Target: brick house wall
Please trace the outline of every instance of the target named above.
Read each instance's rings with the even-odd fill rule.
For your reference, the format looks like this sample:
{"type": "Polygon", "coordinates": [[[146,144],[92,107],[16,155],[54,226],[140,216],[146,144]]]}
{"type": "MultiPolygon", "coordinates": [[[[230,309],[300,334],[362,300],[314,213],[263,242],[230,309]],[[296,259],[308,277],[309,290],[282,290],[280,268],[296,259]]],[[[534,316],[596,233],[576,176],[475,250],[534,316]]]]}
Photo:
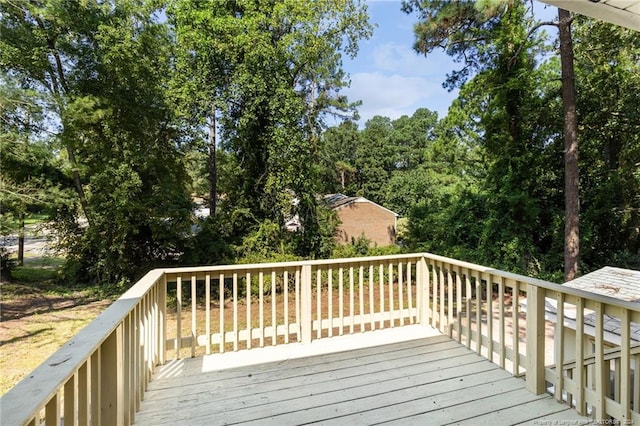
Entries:
{"type": "Polygon", "coordinates": [[[351,243],[352,239],[356,239],[363,234],[368,239],[379,246],[387,246],[396,244],[396,224],[397,214],[364,198],[361,197],[353,199],[349,202],[338,206],[334,208],[341,222],[337,230],[336,241],[341,244],[347,244],[351,243]]]}

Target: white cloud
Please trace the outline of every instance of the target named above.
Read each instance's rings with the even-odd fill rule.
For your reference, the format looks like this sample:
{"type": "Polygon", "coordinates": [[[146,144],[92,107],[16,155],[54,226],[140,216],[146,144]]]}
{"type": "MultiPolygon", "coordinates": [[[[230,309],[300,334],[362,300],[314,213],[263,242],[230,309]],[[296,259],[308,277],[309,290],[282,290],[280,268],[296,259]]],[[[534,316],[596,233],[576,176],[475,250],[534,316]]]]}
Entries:
{"type": "Polygon", "coordinates": [[[387,71],[400,72],[404,74],[424,74],[428,70],[430,63],[424,56],[420,56],[407,46],[396,43],[385,43],[375,47],[372,53],[373,65],[376,69],[387,71]]]}
{"type": "Polygon", "coordinates": [[[424,77],[401,75],[397,73],[389,74],[376,71],[357,73],[351,76],[352,83],[350,88],[343,91],[351,101],[361,100],[363,102],[359,109],[362,124],[375,115],[380,115],[395,119],[403,115],[412,115],[417,108],[425,107],[438,112],[440,118],[444,116],[449,105],[455,94],[449,93],[441,87],[441,81],[424,77]]]}

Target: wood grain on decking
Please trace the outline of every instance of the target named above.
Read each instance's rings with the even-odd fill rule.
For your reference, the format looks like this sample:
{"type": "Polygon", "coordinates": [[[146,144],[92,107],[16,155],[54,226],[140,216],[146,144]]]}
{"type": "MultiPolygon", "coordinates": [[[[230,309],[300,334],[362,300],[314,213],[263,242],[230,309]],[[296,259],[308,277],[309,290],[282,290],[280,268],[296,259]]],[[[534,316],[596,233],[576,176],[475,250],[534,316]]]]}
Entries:
{"type": "Polygon", "coordinates": [[[315,423],[350,425],[391,423],[404,425],[467,424],[552,424],[553,420],[588,422],[573,410],[555,401],[548,395],[534,395],[525,390],[525,383],[487,360],[445,336],[436,336],[411,341],[221,370],[203,371],[201,358],[176,361],[163,367],[149,385],[136,420],[137,425],[183,425],[255,424],[292,425],[315,423]]]}

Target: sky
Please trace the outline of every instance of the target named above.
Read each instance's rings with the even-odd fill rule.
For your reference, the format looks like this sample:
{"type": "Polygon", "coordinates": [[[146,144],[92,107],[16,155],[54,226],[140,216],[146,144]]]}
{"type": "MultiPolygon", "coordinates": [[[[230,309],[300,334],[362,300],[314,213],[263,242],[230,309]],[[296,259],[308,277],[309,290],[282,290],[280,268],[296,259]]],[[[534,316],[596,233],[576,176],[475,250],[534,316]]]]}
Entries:
{"type": "Polygon", "coordinates": [[[343,58],[343,68],[350,76],[351,86],[342,91],[352,101],[361,100],[362,104],[358,109],[360,117],[360,126],[375,115],[396,119],[403,115],[412,115],[416,109],[424,107],[437,112],[439,117],[444,117],[450,104],[457,95],[457,91],[449,92],[441,86],[448,74],[456,65],[444,52],[434,52],[427,57],[417,54],[413,49],[414,39],[413,27],[418,17],[402,13],[400,0],[388,0],[384,1],[367,1],[370,23],[377,25],[371,38],[361,42],[357,57],[352,60],[348,58],[343,58]]]}
{"type": "MultiPolygon", "coordinates": [[[[415,14],[409,15],[401,12],[401,0],[368,0],[367,5],[371,23],[377,25],[371,38],[361,41],[358,55],[355,59],[343,58],[343,68],[350,75],[351,87],[342,90],[350,101],[362,100],[362,104],[358,109],[360,117],[359,124],[361,128],[373,116],[378,115],[396,119],[403,115],[411,115],[419,108],[427,108],[438,113],[439,118],[445,117],[449,106],[457,96],[457,90],[450,92],[442,86],[447,74],[461,67],[442,51],[434,51],[427,57],[418,54],[412,49],[415,39],[413,28],[418,19],[415,14]]],[[[555,13],[557,9],[546,6],[538,2],[533,2],[537,16],[546,18],[555,13]]]]}

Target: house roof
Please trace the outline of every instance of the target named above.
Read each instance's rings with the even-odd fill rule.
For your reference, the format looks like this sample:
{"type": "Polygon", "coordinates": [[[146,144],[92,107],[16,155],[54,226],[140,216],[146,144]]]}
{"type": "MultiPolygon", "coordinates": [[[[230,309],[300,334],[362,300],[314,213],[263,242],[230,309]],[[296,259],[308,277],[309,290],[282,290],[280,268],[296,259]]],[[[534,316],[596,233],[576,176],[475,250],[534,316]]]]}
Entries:
{"type": "Polygon", "coordinates": [[[627,301],[636,302],[640,302],[640,271],[611,267],[605,267],[568,282],[563,285],[574,288],[627,301]]]}
{"type": "MultiPolygon", "coordinates": [[[[622,300],[636,302],[640,301],[640,271],[610,267],[605,267],[568,282],[562,285],[622,300]]],[[[603,320],[604,337],[606,341],[616,344],[620,344],[621,326],[619,319],[605,314],[603,320]]],[[[564,325],[575,330],[576,326],[575,322],[577,317],[575,305],[566,303],[564,307],[564,325]]],[[[584,319],[585,333],[595,336],[596,317],[595,312],[589,309],[584,309],[584,319]]],[[[545,318],[553,322],[557,321],[557,300],[550,298],[545,299],[545,318]]],[[[634,344],[640,342],[640,323],[630,322],[630,338],[634,344]]],[[[521,303],[525,311],[527,303],[525,299],[521,303]]]]}
{"type": "Polygon", "coordinates": [[[638,31],[640,31],[640,0],[540,0],[541,2],[594,18],[638,31]]]}
{"type": "Polygon", "coordinates": [[[398,217],[398,214],[378,204],[363,197],[352,197],[341,194],[328,194],[324,196],[324,199],[327,203],[330,208],[335,210],[356,203],[369,203],[374,205],[392,214],[396,217],[398,217]]]}

